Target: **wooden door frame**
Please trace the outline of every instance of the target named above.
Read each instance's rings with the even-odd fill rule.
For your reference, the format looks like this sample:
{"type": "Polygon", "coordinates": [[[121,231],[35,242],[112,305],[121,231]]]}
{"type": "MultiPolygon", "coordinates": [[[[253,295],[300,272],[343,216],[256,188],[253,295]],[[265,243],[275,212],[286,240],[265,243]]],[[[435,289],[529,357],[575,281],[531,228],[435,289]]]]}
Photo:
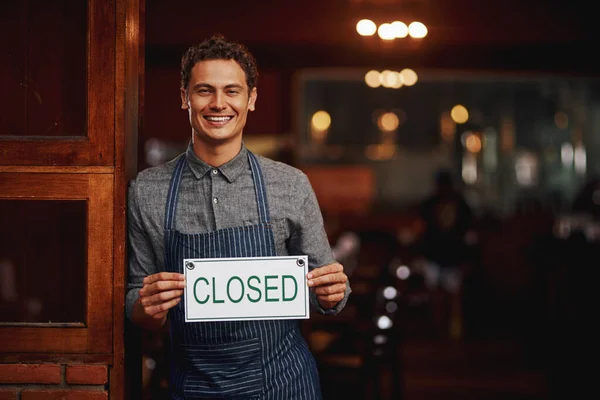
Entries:
{"type": "Polygon", "coordinates": [[[123,95],[113,83],[116,82],[116,72],[119,62],[116,48],[118,31],[123,29],[117,21],[118,9],[125,7],[122,3],[129,0],[88,0],[87,25],[87,55],[86,59],[87,81],[86,87],[87,117],[86,132],[82,132],[79,136],[53,138],[41,136],[25,137],[2,136],[0,131],[0,165],[28,165],[32,166],[49,165],[113,166],[115,162],[115,123],[117,98],[123,95]]]}
{"type": "Polygon", "coordinates": [[[107,243],[112,250],[114,220],[104,216],[113,213],[113,173],[65,173],[54,170],[36,172],[22,171],[3,172],[0,166],[0,198],[4,200],[15,200],[26,201],[30,199],[47,201],[60,200],[83,200],[87,202],[87,264],[81,267],[87,270],[86,281],[80,283],[86,285],[86,311],[85,320],[80,323],[62,324],[0,323],[0,353],[53,353],[66,354],[73,353],[99,354],[112,355],[112,344],[113,328],[106,313],[112,314],[113,287],[105,283],[113,281],[113,269],[105,267],[113,265],[113,252],[106,249],[107,243]]]}
{"type": "Polygon", "coordinates": [[[35,326],[0,326],[0,358],[2,362],[97,363],[109,365],[109,399],[114,400],[134,398],[136,391],[127,380],[139,371],[141,360],[134,350],[126,364],[125,351],[125,309],[127,241],[126,214],[126,197],[128,184],[137,172],[138,131],[143,108],[145,0],[88,0],[87,58],[86,62],[87,76],[87,131],[80,136],[68,137],[20,137],[0,136],[0,198],[48,200],[78,199],[88,201],[88,266],[91,272],[88,276],[86,323],[81,326],[54,326],[46,324],[35,326]]]}

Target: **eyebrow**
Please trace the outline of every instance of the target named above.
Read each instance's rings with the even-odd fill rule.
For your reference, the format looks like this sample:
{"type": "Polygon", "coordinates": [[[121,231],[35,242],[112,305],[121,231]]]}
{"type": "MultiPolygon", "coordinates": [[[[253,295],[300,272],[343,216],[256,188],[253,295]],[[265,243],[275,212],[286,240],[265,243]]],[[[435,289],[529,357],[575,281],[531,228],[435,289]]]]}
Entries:
{"type": "MultiPolygon", "coordinates": [[[[216,88],[212,85],[205,83],[199,83],[195,85],[194,85],[192,89],[193,90],[194,90],[201,88],[205,88],[214,89],[216,88]]],[[[233,83],[235,84],[229,84],[224,86],[224,89],[228,89],[235,88],[244,89],[244,86],[239,84],[233,83]]]]}

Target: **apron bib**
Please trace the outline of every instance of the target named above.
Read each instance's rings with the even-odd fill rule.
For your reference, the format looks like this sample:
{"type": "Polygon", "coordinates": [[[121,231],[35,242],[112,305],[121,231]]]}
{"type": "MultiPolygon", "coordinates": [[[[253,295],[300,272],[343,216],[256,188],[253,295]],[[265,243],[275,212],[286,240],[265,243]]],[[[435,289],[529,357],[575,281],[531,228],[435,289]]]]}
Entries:
{"type": "MultiPolygon", "coordinates": [[[[321,399],[318,374],[315,361],[301,334],[298,320],[261,320],[251,321],[185,322],[184,305],[183,301],[169,311],[170,337],[170,379],[169,388],[171,399],[279,399],[283,400],[298,399],[321,399]]],[[[206,233],[185,234],[176,230],[175,220],[180,182],[187,161],[185,156],[180,157],[172,176],[166,205],[164,235],[166,271],[183,273],[183,258],[257,257],[276,256],[274,237],[270,224],[270,217],[262,172],[255,156],[248,150],[248,157],[253,178],[258,208],[259,221],[257,225],[233,227],[206,233]]]]}

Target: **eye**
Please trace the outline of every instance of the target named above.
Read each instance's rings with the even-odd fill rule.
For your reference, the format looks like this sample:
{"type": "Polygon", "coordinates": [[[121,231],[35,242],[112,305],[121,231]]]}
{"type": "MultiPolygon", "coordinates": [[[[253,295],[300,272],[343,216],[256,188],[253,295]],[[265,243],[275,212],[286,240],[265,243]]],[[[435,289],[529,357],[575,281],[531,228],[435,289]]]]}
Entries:
{"type": "Polygon", "coordinates": [[[239,94],[239,90],[235,89],[229,89],[227,92],[228,95],[235,95],[239,94]]]}
{"type": "Polygon", "coordinates": [[[211,93],[209,89],[205,88],[200,88],[196,90],[196,93],[200,95],[207,95],[211,93]]]}

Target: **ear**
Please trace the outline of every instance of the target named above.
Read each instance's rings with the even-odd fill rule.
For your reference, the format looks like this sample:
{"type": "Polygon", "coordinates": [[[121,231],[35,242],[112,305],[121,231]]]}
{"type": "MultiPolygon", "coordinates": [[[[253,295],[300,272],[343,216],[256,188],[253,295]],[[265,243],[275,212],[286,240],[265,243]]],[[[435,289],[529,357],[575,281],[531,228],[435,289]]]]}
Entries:
{"type": "Polygon", "coordinates": [[[255,109],[255,105],[257,98],[257,89],[255,86],[251,91],[250,93],[248,107],[249,111],[254,111],[255,109]]]}
{"type": "Polygon", "coordinates": [[[188,108],[189,110],[189,101],[186,90],[184,88],[180,88],[181,104],[181,109],[187,110],[188,108]]]}

